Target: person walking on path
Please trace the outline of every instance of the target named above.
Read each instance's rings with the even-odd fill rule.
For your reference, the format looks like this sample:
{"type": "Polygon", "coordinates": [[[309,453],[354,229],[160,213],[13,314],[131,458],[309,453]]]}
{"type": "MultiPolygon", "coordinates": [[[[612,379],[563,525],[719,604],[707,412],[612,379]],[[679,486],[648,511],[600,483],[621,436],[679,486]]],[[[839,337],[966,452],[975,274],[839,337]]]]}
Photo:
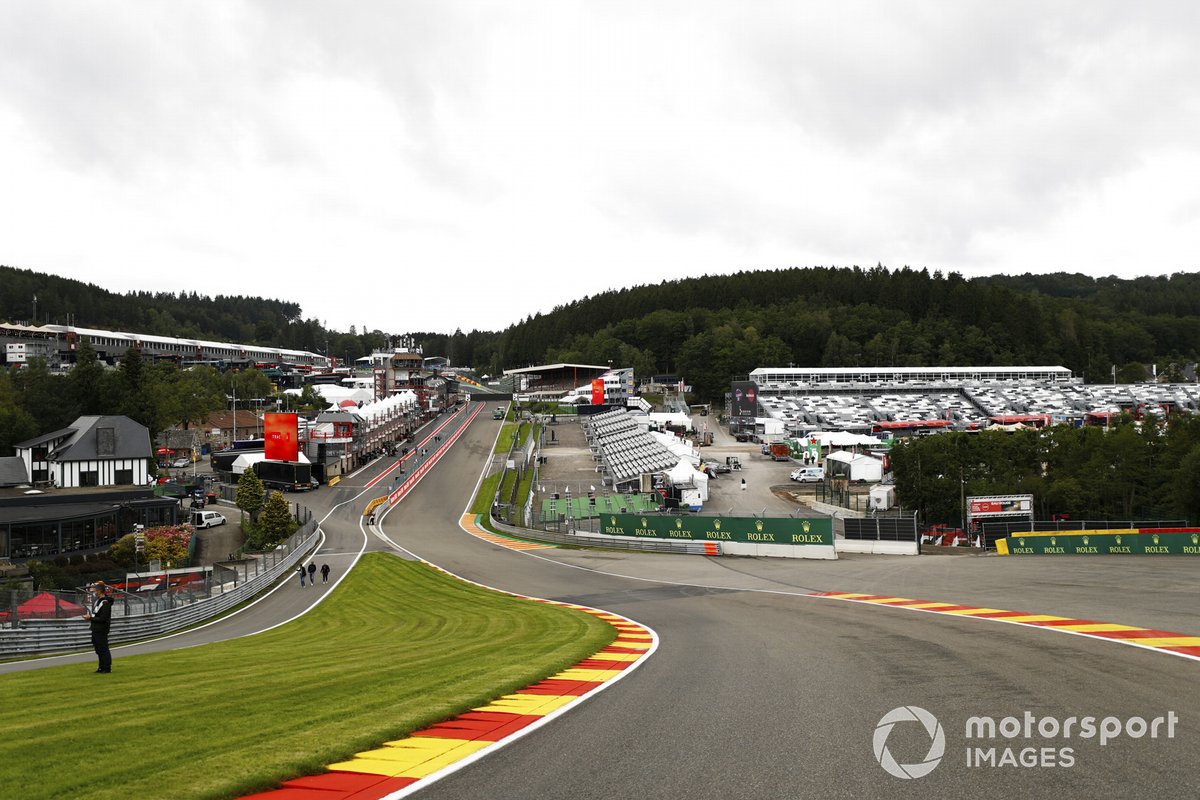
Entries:
{"type": "Polygon", "coordinates": [[[330,570],[328,563],[322,565],[321,569],[321,573],[322,579],[323,584],[327,583],[330,570]]]}
{"type": "Polygon", "coordinates": [[[98,658],[98,667],[95,673],[104,674],[111,673],[112,658],[108,642],[111,620],[112,597],[109,593],[109,588],[102,582],[96,582],[91,588],[94,596],[92,606],[89,612],[84,614],[84,618],[89,621],[91,632],[91,642],[98,658]]]}
{"type": "Polygon", "coordinates": [[[314,562],[310,562],[307,568],[309,581],[311,585],[315,586],[315,580],[316,572],[317,568],[314,562]]]}
{"type": "Polygon", "coordinates": [[[746,490],[746,479],[742,477],[741,482],[741,490],[744,491],[746,490]]]}
{"type": "Polygon", "coordinates": [[[301,565],[297,568],[299,576],[301,589],[305,587],[306,576],[307,574],[304,565],[301,565]]]}

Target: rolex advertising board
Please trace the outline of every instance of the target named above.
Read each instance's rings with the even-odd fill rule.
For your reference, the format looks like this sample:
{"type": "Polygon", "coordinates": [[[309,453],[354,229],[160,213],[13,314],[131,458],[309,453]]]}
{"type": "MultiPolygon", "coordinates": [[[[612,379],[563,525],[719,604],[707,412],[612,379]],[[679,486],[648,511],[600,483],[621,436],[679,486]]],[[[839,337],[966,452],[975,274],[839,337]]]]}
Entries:
{"type": "Polygon", "coordinates": [[[998,550],[1013,555],[1200,555],[1200,532],[1140,533],[1135,529],[1122,532],[1081,532],[1062,535],[1043,533],[1011,536],[999,542],[1004,548],[998,546],[998,550]]]}
{"type": "MultiPolygon", "coordinates": [[[[753,554],[739,545],[771,545],[783,547],[808,546],[827,549],[831,555],[818,557],[832,557],[834,539],[831,519],[819,517],[808,519],[781,518],[637,515],[633,514],[607,514],[601,516],[600,533],[611,536],[633,537],[672,540],[714,541],[733,546],[727,552],[753,554]]],[[[769,554],[783,555],[782,551],[769,554]]]]}

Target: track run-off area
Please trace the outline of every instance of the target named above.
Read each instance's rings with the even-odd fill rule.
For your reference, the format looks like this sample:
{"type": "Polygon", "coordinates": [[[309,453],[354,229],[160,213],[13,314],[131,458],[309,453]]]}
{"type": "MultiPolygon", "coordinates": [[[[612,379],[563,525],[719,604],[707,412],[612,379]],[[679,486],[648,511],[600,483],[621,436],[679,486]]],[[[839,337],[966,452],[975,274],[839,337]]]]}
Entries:
{"type": "MultiPolygon", "coordinates": [[[[304,498],[321,519],[325,538],[314,558],[342,577],[367,550],[426,561],[460,578],[506,592],[600,610],[656,633],[656,649],[610,688],[596,693],[482,757],[461,759],[437,781],[395,788],[425,798],[581,798],[1146,797],[1194,797],[1200,794],[1200,630],[1197,567],[1186,557],[845,556],[833,562],[513,547],[484,535],[465,512],[502,424],[484,413],[475,419],[399,502],[369,526],[361,511],[397,473],[394,458],[304,498]]],[[[118,671],[122,656],[245,636],[295,619],[336,589],[336,583],[312,593],[286,582],[245,610],[209,626],[114,650],[118,671]]],[[[48,663],[90,663],[90,653],[0,666],[0,674],[48,663]]],[[[295,797],[335,798],[315,787],[295,797]]]]}

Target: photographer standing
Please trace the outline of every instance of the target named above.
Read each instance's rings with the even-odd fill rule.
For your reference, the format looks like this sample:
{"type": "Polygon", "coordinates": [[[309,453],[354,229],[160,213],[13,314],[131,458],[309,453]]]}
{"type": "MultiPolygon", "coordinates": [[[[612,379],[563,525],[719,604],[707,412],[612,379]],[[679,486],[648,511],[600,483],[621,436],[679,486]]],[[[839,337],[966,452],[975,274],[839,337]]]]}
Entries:
{"type": "Polygon", "coordinates": [[[96,673],[105,674],[111,673],[112,658],[108,642],[112,610],[112,604],[111,589],[102,582],[97,582],[91,586],[94,597],[91,611],[84,614],[84,619],[89,621],[91,629],[91,641],[99,662],[96,673]]]}

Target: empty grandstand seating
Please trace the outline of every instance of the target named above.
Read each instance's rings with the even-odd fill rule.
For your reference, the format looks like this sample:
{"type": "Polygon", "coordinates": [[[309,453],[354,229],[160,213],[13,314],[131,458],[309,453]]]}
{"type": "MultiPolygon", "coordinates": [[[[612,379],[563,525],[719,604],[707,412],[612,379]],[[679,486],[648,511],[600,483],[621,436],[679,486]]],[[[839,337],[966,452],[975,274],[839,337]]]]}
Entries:
{"type": "Polygon", "coordinates": [[[638,480],[641,474],[669,470],[679,462],[679,457],[673,454],[668,447],[647,431],[641,429],[632,415],[624,409],[613,409],[586,419],[585,430],[594,458],[600,462],[615,489],[638,480]]]}

